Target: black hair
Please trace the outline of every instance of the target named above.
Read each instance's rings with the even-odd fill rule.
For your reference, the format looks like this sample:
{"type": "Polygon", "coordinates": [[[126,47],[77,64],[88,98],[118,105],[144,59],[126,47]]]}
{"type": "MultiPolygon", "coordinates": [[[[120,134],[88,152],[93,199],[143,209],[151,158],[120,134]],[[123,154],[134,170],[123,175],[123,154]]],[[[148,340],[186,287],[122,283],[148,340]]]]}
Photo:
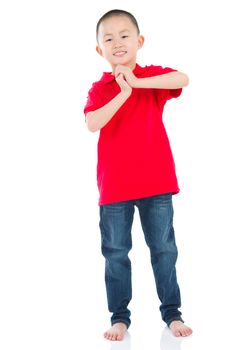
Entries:
{"type": "Polygon", "coordinates": [[[97,23],[96,30],[96,37],[98,41],[98,33],[101,22],[108,18],[110,18],[114,16],[124,16],[128,17],[135,26],[139,35],[140,32],[137,20],[136,19],[131,13],[124,10],[115,9],[109,11],[102,16],[97,23]]]}

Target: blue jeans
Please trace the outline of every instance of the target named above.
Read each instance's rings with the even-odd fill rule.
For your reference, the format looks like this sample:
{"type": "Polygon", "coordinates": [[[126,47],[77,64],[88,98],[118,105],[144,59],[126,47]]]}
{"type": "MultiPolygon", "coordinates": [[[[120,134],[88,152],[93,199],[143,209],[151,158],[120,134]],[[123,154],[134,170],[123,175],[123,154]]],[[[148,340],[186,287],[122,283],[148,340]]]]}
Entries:
{"type": "Polygon", "coordinates": [[[161,302],[160,309],[162,320],[169,326],[173,320],[182,320],[181,313],[178,309],[181,305],[180,292],[177,281],[175,264],[177,259],[177,250],[174,233],[173,224],[173,215],[172,194],[168,193],[144,198],[113,203],[100,206],[100,215],[101,245],[102,253],[105,258],[105,278],[108,306],[109,310],[112,314],[111,323],[123,322],[129,327],[131,322],[130,317],[131,314],[128,305],[132,297],[131,274],[131,264],[128,254],[132,246],[131,231],[135,206],[138,207],[140,219],[146,242],[150,250],[151,262],[155,279],[157,293],[161,302]]]}

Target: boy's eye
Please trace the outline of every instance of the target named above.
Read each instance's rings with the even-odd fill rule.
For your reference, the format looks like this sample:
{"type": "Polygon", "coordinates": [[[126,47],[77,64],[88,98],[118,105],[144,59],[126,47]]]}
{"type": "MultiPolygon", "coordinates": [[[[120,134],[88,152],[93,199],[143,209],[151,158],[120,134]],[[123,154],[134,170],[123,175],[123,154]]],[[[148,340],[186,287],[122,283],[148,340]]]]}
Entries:
{"type": "Polygon", "coordinates": [[[113,39],[110,38],[106,40],[105,41],[105,42],[109,42],[113,39]]]}
{"type": "Polygon", "coordinates": [[[123,35],[122,38],[127,38],[128,36],[127,35],[123,35]]]}

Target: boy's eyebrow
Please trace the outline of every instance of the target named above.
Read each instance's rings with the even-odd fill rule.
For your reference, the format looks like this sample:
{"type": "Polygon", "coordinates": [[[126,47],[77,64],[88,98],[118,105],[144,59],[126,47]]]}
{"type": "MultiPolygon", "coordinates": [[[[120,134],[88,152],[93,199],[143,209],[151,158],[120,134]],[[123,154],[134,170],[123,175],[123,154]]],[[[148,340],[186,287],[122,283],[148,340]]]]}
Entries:
{"type": "MultiPolygon", "coordinates": [[[[120,31],[119,34],[123,34],[122,33],[127,31],[128,32],[130,31],[127,29],[123,29],[125,30],[120,31]]],[[[105,32],[104,37],[106,36],[113,35],[112,33],[106,33],[105,32]]]]}

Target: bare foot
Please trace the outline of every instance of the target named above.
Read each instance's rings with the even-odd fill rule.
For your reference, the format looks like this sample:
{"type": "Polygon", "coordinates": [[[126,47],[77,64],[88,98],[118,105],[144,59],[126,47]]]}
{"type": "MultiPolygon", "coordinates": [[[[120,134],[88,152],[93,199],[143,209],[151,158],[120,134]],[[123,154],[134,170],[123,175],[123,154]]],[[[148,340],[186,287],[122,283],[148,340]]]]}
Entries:
{"type": "Polygon", "coordinates": [[[127,328],[126,324],[122,323],[115,323],[111,328],[104,333],[104,337],[109,340],[115,341],[118,340],[120,341],[123,340],[125,333],[127,329],[127,328]]]}
{"type": "Polygon", "coordinates": [[[171,323],[169,327],[171,330],[173,335],[177,337],[182,336],[184,337],[187,336],[191,335],[193,331],[192,330],[191,328],[185,325],[182,321],[176,320],[172,322],[171,323]]]}

